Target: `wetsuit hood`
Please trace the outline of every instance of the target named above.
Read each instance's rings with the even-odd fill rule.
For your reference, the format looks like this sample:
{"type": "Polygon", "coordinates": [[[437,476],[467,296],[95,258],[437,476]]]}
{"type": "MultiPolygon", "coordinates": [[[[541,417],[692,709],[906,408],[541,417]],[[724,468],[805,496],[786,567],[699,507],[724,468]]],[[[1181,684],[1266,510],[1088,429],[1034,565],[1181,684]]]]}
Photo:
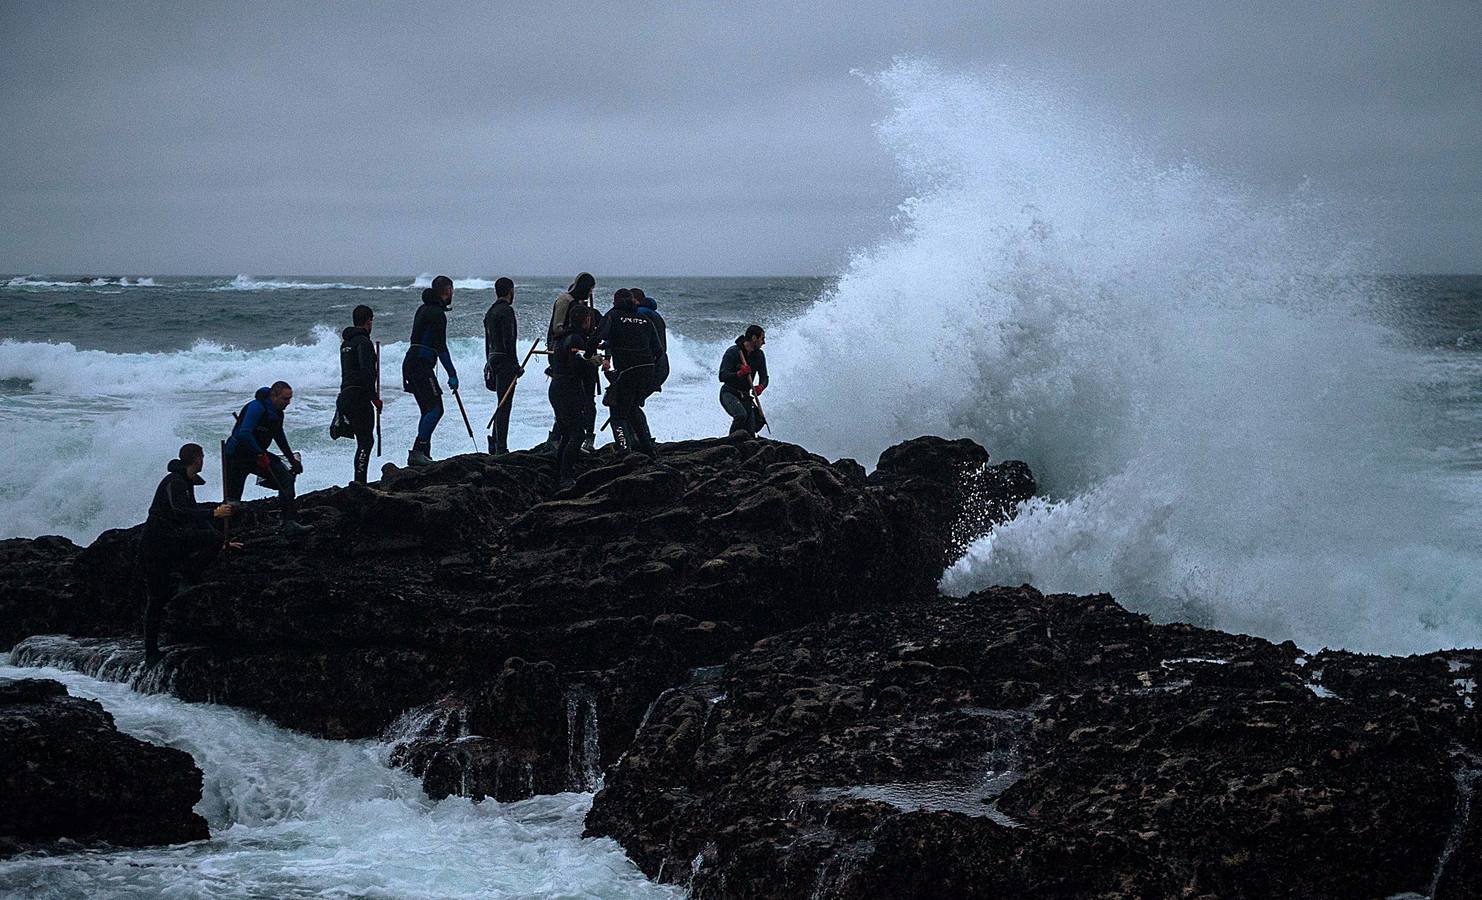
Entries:
{"type": "Polygon", "coordinates": [[[439,297],[434,289],[430,287],[424,289],[421,296],[423,304],[436,305],[445,310],[449,309],[451,305],[451,298],[446,303],[439,297]]]}
{"type": "Polygon", "coordinates": [[[644,300],[637,305],[637,311],[656,311],[658,307],[656,299],[650,296],[646,296],[644,300]]]}
{"type": "MultiPolygon", "coordinates": [[[[167,466],[168,472],[175,474],[186,475],[186,465],[184,461],[177,458],[170,461],[167,466]]],[[[198,474],[192,477],[188,476],[188,480],[194,485],[198,486],[206,484],[204,479],[198,474]]]]}
{"type": "Polygon", "coordinates": [[[364,334],[368,334],[362,326],[348,326],[342,332],[342,340],[347,341],[351,340],[357,333],[364,334]]]}
{"type": "Polygon", "coordinates": [[[266,404],[271,403],[271,387],[265,386],[258,389],[255,393],[255,399],[259,400],[266,404]]]}

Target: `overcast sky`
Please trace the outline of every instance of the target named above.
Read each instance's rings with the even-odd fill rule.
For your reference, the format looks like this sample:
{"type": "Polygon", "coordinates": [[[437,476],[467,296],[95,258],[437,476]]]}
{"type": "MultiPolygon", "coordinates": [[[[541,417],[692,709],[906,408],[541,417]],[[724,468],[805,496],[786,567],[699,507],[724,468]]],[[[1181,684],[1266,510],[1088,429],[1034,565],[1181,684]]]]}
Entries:
{"type": "Polygon", "coordinates": [[[1482,272],[1482,2],[1074,3],[670,3],[93,3],[0,1],[0,270],[25,273],[570,274],[579,269],[631,274],[827,274],[885,233],[904,189],[872,129],[890,110],[855,70],[879,71],[898,55],[924,57],[947,69],[1013,68],[1044,77],[1105,108],[1154,145],[1282,195],[1309,178],[1318,191],[1360,210],[1403,270],[1482,272]]]}

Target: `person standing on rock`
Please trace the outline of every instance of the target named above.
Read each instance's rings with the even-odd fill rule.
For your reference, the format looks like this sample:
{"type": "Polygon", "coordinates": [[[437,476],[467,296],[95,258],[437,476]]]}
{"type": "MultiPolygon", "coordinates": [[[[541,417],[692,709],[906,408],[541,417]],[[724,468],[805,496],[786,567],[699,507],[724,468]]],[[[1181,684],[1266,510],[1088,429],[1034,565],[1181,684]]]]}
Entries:
{"type": "Polygon", "coordinates": [[[240,501],[247,476],[255,474],[278,491],[284,533],[294,536],[313,531],[312,527],[298,522],[295,494],[295,477],[303,471],[302,463],[289,446],[284,429],[284,411],[292,400],[293,389],[287,382],[277,381],[270,387],[262,387],[237,415],[236,426],[225,443],[227,470],[225,494],[228,501],[240,501]],[[282,451],[283,459],[269,452],[268,447],[275,442],[282,451]]]}
{"type": "Polygon", "coordinates": [[[173,575],[185,582],[194,582],[223,546],[223,538],[214,526],[214,520],[228,518],[235,512],[229,503],[216,505],[197,503],[193,489],[206,482],[200,475],[204,462],[204,450],[199,444],[188,443],[179,448],[178,457],[169,462],[166,475],[157,486],[140,539],[139,562],[145,577],[147,599],[143,623],[146,663],[152,665],[160,658],[159,631],[164,610],[176,591],[171,583],[173,575]]]}
{"type": "Polygon", "coordinates": [[[408,349],[403,362],[403,390],[415,396],[421,414],[415,441],[408,455],[408,466],[428,465],[433,461],[430,455],[432,435],[444,411],[435,369],[440,360],[447,375],[449,389],[457,391],[459,380],[447,346],[447,311],[452,305],[454,289],[453,280],[440,274],[422,294],[422,303],[415,315],[408,349]]]}
{"type": "Polygon", "coordinates": [[[354,436],[357,443],[354,458],[354,482],[366,483],[369,461],[375,438],[375,416],[383,407],[378,391],[377,354],[370,337],[373,326],[373,312],[370,307],[362,304],[355,307],[352,313],[352,326],[343,330],[340,351],[342,381],[336,404],[336,420],[349,430],[335,433],[331,437],[354,436]]]}
{"type": "Polygon", "coordinates": [[[660,352],[655,364],[653,387],[653,392],[660,392],[670,373],[670,365],[667,350],[667,342],[666,323],[663,316],[659,314],[657,300],[647,295],[640,288],[631,288],[637,311],[651,320],[658,335],[660,352]]]}
{"type": "Polygon", "coordinates": [[[556,416],[556,429],[560,436],[557,447],[557,473],[558,489],[571,482],[574,461],[582,435],[581,425],[590,396],[587,385],[597,377],[595,330],[595,311],[586,306],[578,306],[571,311],[567,327],[553,345],[550,359],[551,377],[549,398],[556,416]]]}
{"type": "Polygon", "coordinates": [[[509,277],[500,277],[495,283],[495,301],[483,317],[486,353],[485,376],[486,387],[495,393],[496,402],[502,401],[496,411],[488,441],[489,454],[508,454],[508,426],[514,399],[514,385],[524,372],[516,352],[517,322],[513,307],[515,292],[514,282],[509,277]]]}
{"type": "MultiPolygon", "coordinates": [[[[592,309],[592,297],[597,283],[591,273],[581,272],[566,290],[554,302],[547,334],[547,347],[553,350],[560,336],[572,327],[571,314],[576,307],[583,306],[592,309]]],[[[587,453],[593,451],[596,412],[593,398],[598,390],[598,378],[594,370],[590,379],[579,419],[583,426],[580,448],[587,453]]],[[[553,448],[559,447],[559,421],[548,437],[548,445],[553,448]]]]}
{"type": "Polygon", "coordinates": [[[720,402],[723,408],[733,418],[729,435],[743,434],[753,438],[766,424],[756,400],[768,386],[769,381],[764,351],[765,333],[761,326],[752,323],[724,353],[719,370],[719,379],[722,384],[720,402]]]}
{"type": "Polygon", "coordinates": [[[613,366],[604,403],[609,406],[614,439],[622,452],[641,452],[652,457],[657,454],[641,404],[652,391],[656,361],[663,351],[652,319],[638,312],[632,293],[629,289],[619,289],[614,296],[613,308],[604,319],[595,337],[607,347],[613,366]]]}

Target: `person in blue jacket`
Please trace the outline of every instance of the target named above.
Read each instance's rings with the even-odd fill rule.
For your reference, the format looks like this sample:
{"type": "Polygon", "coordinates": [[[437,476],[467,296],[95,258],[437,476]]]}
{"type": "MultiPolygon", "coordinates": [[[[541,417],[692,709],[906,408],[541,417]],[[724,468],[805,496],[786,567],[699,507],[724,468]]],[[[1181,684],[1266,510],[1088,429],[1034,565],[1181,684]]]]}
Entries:
{"type": "Polygon", "coordinates": [[[422,303],[415,315],[408,350],[403,362],[403,390],[414,395],[421,413],[416,438],[408,456],[408,466],[428,465],[433,461],[430,455],[432,435],[444,411],[435,368],[440,360],[445,370],[449,389],[456,391],[460,383],[447,346],[447,324],[446,311],[451,307],[454,288],[452,280],[439,274],[422,294],[422,303]]]}
{"type": "Polygon", "coordinates": [[[277,381],[270,387],[260,388],[237,416],[237,423],[225,444],[227,460],[227,480],[225,492],[228,501],[240,501],[247,476],[256,474],[278,490],[284,533],[295,535],[312,531],[312,527],[298,522],[295,495],[295,479],[303,470],[301,463],[288,444],[284,430],[284,411],[292,400],[293,389],[287,382],[277,381]],[[271,443],[276,443],[283,453],[282,459],[268,450],[271,443]]]}
{"type": "Polygon", "coordinates": [[[658,311],[658,302],[656,298],[647,295],[640,288],[630,288],[635,301],[637,311],[648,318],[653,322],[659,341],[659,353],[655,363],[653,378],[653,392],[660,392],[670,373],[670,365],[667,349],[666,321],[658,311]]]}

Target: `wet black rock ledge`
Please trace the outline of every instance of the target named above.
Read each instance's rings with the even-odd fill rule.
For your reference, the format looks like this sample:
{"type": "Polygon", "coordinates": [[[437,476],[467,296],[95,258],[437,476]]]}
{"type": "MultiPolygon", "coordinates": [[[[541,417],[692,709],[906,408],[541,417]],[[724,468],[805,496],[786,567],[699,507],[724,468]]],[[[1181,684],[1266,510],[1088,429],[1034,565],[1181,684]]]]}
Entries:
{"type": "Polygon", "coordinates": [[[186,752],[143,742],[118,731],[111,716],[96,702],[69,696],[63,684],[45,679],[0,679],[0,856],[27,849],[45,848],[63,840],[129,846],[177,843],[208,838],[207,822],[191,810],[201,797],[202,775],[186,752]]]}
{"type": "Polygon", "coordinates": [[[1028,587],[843,615],[764,640],[735,656],[716,677],[662,695],[594,801],[587,832],[616,838],[651,878],[687,885],[696,898],[725,897],[1430,897],[1482,897],[1482,816],[1471,805],[1482,762],[1470,672],[1479,655],[1471,650],[1396,660],[1328,652],[1306,659],[1295,646],[1179,625],[1155,625],[1105,596],[1045,596],[1028,587]]]}
{"type": "Polygon", "coordinates": [[[305,541],[289,542],[273,528],[274,501],[253,501],[233,531],[247,546],[219,562],[174,601],[165,626],[164,663],[145,672],[137,639],[143,598],[135,557],[140,527],[106,532],[84,550],[61,538],[0,541],[0,647],[14,641],[13,663],[62,665],[179,697],[256,709],[282,725],[330,738],[390,737],[397,761],[422,777],[431,797],[455,794],[511,800],[535,793],[594,788],[603,768],[617,761],[655,696],[764,637],[844,611],[930,598],[944,569],[968,542],[1008,516],[1035,488],[1023,463],[990,464],[986,450],[970,441],[922,437],[888,449],[871,474],[853,460],[829,461],[795,445],[763,440],[707,440],[662,445],[659,463],[606,448],[583,460],[575,486],[556,494],[551,458],[530,453],[458,456],[418,470],[386,466],[379,483],[309,493],[299,500],[303,518],[316,529],[305,541]]]}

